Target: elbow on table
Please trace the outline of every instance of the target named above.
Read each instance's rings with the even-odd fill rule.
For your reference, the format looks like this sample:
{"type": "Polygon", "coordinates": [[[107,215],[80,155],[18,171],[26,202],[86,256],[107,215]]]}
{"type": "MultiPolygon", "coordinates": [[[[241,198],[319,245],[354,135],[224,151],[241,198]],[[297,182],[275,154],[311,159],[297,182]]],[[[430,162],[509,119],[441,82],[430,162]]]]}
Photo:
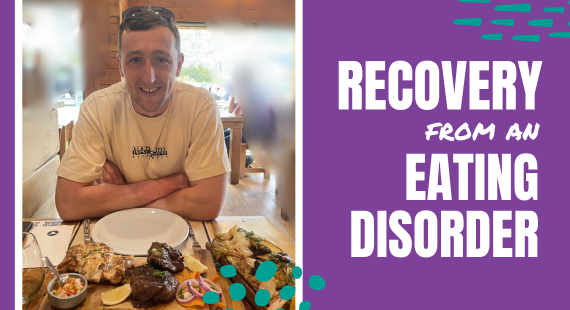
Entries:
{"type": "Polygon", "coordinates": [[[60,218],[65,221],[70,221],[79,220],[82,218],[79,218],[78,213],[73,211],[72,204],[66,196],[56,189],[55,198],[55,202],[56,208],[60,218]]]}

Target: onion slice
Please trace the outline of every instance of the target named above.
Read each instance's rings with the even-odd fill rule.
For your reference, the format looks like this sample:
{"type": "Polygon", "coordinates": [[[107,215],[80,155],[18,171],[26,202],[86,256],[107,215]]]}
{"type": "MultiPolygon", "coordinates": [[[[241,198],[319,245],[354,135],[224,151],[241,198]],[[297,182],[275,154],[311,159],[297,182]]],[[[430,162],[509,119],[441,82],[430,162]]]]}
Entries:
{"type": "Polygon", "coordinates": [[[187,282],[187,286],[189,290],[189,292],[193,294],[196,298],[203,299],[203,293],[202,295],[199,291],[199,288],[197,289],[193,287],[193,285],[197,285],[199,287],[201,286],[199,282],[194,279],[191,279],[184,282],[187,282]]]}
{"type": "Polygon", "coordinates": [[[220,287],[210,280],[208,279],[204,279],[200,276],[199,275],[198,279],[200,286],[207,292],[208,292],[212,291],[216,293],[220,296],[220,300],[222,297],[222,292],[220,287]],[[216,289],[213,289],[209,286],[212,286],[216,289]]]}
{"type": "Polygon", "coordinates": [[[179,294],[182,289],[187,288],[188,288],[188,284],[189,280],[186,280],[180,284],[178,288],[175,296],[177,301],[181,304],[186,304],[192,302],[196,296],[192,291],[185,293],[185,295],[189,293],[192,296],[189,298],[185,298],[183,299],[179,298],[179,294]]]}

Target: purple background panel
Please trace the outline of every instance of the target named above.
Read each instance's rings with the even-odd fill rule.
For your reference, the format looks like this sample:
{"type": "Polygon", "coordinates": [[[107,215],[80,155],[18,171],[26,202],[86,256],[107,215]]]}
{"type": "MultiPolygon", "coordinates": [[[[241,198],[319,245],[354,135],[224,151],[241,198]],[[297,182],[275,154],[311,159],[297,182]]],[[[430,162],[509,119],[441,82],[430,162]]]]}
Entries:
{"type": "MultiPolygon", "coordinates": [[[[570,6],[564,1],[493,1],[489,4],[475,4],[446,1],[304,1],[303,15],[304,39],[304,250],[304,299],[310,301],[313,309],[558,309],[568,307],[568,281],[570,277],[568,236],[570,210],[567,198],[570,171],[568,118],[570,114],[570,39],[547,37],[549,32],[570,31],[570,6]],[[413,251],[407,258],[395,258],[389,252],[386,258],[376,258],[376,250],[368,258],[351,258],[351,210],[386,211],[406,210],[413,219],[420,210],[431,210],[440,218],[441,210],[483,210],[492,219],[493,210],[532,210],[538,214],[538,258],[492,258],[492,234],[490,252],[483,258],[441,258],[439,236],[437,253],[432,258],[421,258],[413,251]],[[414,102],[409,110],[397,111],[389,107],[384,111],[338,110],[338,61],[359,61],[364,68],[365,61],[386,61],[386,71],[377,73],[377,78],[386,79],[388,66],[396,60],[406,60],[413,68],[422,60],[432,60],[440,66],[440,99],[438,107],[430,111],[420,110],[414,102]],[[536,93],[536,110],[524,110],[524,91],[517,65],[517,109],[513,111],[472,111],[468,109],[469,83],[468,70],[466,74],[462,111],[447,111],[440,61],[452,61],[454,73],[456,61],[469,61],[543,61],[536,93]],[[457,201],[457,165],[451,162],[454,153],[512,154],[512,164],[520,153],[532,153],[538,161],[538,200],[520,201],[515,197],[513,181],[512,201],[474,201],[474,164],[469,167],[469,201],[457,201]],[[426,153],[426,164],[418,164],[418,171],[424,171],[427,181],[431,153],[449,154],[453,201],[443,201],[440,194],[436,201],[406,201],[406,153],[426,153]],[[495,137],[491,142],[486,135],[474,140],[448,142],[433,136],[429,142],[425,138],[426,126],[435,122],[450,123],[455,129],[467,121],[472,131],[478,123],[496,125],[495,137]],[[537,140],[505,141],[508,129],[515,122],[524,130],[528,123],[541,125],[537,140]],[[531,2],[533,8],[530,14],[493,11],[495,5],[531,2]],[[323,291],[309,289],[308,278],[314,274],[321,275],[328,283],[323,291]],[[554,28],[539,28],[526,25],[530,19],[554,18],[554,28]],[[481,27],[453,25],[455,18],[483,18],[481,27]],[[541,34],[539,43],[512,41],[511,36],[541,34]],[[490,20],[515,18],[515,27],[492,25],[490,20]],[[503,32],[503,41],[487,41],[480,38],[484,34],[503,32]],[[543,7],[566,6],[566,12],[562,14],[542,12],[543,7]]],[[[492,89],[481,91],[481,99],[492,99],[492,89]]],[[[387,90],[378,90],[377,99],[388,99],[387,90]]],[[[426,181],[418,183],[418,190],[428,190],[426,181]]],[[[513,239],[505,239],[504,246],[514,248],[513,239]]],[[[491,79],[491,71],[481,73],[482,79],[491,79]]],[[[412,88],[415,82],[402,82],[401,87],[412,88]]],[[[514,228],[514,220],[505,222],[505,228],[514,228]]],[[[404,226],[413,237],[413,224],[404,226]]],[[[388,227],[388,240],[396,238],[388,227]]]]}

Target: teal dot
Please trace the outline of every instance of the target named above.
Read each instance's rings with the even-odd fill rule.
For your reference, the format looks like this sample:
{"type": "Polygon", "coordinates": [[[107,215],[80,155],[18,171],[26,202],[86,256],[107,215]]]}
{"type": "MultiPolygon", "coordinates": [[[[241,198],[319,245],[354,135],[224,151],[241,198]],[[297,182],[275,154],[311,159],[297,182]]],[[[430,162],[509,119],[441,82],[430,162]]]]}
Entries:
{"type": "Polygon", "coordinates": [[[300,305],[299,310],[306,310],[310,309],[311,305],[312,304],[308,301],[304,301],[300,303],[300,305]]]}
{"type": "Polygon", "coordinates": [[[320,276],[316,275],[314,275],[310,277],[309,282],[309,287],[315,290],[323,290],[326,284],[325,280],[320,276]]]}
{"type": "Polygon", "coordinates": [[[225,265],[227,266],[222,266],[220,269],[223,277],[228,278],[234,277],[236,274],[236,270],[234,266],[232,265],[225,265]]]}
{"type": "Polygon", "coordinates": [[[214,304],[218,302],[219,302],[219,296],[217,293],[210,291],[211,292],[206,292],[203,296],[203,301],[207,304],[214,304]]]}
{"type": "Polygon", "coordinates": [[[294,296],[295,292],[295,287],[288,285],[287,285],[283,287],[280,292],[280,298],[284,300],[289,300],[294,296]]]}
{"type": "Polygon", "coordinates": [[[299,279],[302,275],[302,269],[300,267],[296,266],[293,269],[293,276],[295,279],[299,279]]]}
{"type": "Polygon", "coordinates": [[[261,290],[258,290],[255,296],[255,301],[256,305],[261,306],[266,306],[269,302],[271,297],[269,291],[268,291],[264,289],[259,289],[261,290]]]}
{"type": "Polygon", "coordinates": [[[275,276],[276,272],[277,272],[277,268],[276,264],[271,261],[266,261],[262,263],[261,263],[258,268],[256,272],[256,277],[258,281],[264,282],[268,281],[275,276]]]}
{"type": "Polygon", "coordinates": [[[231,298],[235,301],[239,301],[243,299],[246,295],[246,290],[244,286],[240,283],[235,283],[230,286],[229,290],[231,298]]]}

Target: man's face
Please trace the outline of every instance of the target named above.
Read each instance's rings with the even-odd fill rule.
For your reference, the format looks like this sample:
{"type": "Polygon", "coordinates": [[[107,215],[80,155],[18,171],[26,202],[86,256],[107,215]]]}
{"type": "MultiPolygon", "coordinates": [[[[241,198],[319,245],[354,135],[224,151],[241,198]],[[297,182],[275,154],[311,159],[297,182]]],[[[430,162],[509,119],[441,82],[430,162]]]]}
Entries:
{"type": "Polygon", "coordinates": [[[176,77],[180,74],[183,61],[183,54],[179,59],[175,44],[175,38],[170,29],[159,25],[147,30],[139,30],[135,31],[125,30],[122,36],[121,53],[117,59],[121,75],[125,80],[127,88],[132,98],[133,106],[138,113],[145,116],[152,117],[162,114],[168,106],[169,98],[173,91],[176,77]]]}

